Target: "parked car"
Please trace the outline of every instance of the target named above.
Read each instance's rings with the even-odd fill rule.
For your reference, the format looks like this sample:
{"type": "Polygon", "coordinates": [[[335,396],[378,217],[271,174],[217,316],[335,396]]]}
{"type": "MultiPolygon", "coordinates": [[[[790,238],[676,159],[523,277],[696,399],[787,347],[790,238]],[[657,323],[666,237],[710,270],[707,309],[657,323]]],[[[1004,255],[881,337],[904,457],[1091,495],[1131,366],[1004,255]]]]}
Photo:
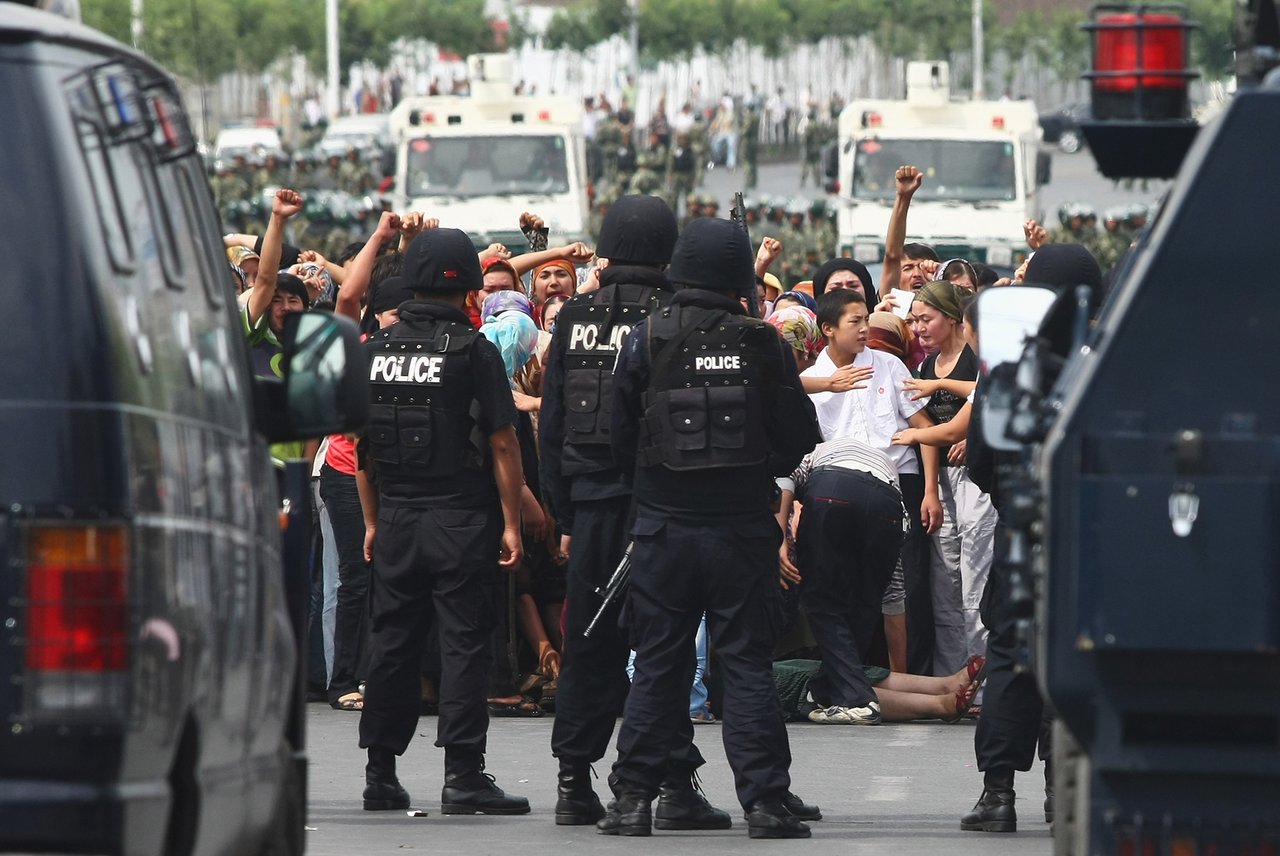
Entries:
{"type": "Polygon", "coordinates": [[[1039,113],[1039,120],[1043,133],[1043,142],[1055,144],[1065,153],[1076,153],[1085,142],[1080,129],[1080,123],[1089,119],[1091,106],[1086,102],[1066,104],[1054,110],[1039,113]]]}
{"type": "Polygon", "coordinates": [[[281,559],[294,541],[309,541],[310,519],[296,500],[285,514],[267,443],[356,428],[367,410],[360,345],[351,322],[318,313],[290,315],[283,340],[284,379],[254,379],[205,172],[173,78],[145,57],[71,20],[0,1],[0,114],[15,118],[0,139],[0,250],[8,265],[0,294],[0,425],[6,449],[0,484],[0,852],[85,853],[136,856],[299,856],[304,852],[306,762],[301,739],[300,600],[306,592],[281,559]]]}

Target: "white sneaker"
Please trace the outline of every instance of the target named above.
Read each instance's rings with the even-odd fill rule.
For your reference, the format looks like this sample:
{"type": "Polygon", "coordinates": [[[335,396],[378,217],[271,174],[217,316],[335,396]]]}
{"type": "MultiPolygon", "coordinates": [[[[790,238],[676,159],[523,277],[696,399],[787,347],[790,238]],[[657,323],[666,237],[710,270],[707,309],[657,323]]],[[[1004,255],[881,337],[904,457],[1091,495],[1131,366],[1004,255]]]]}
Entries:
{"type": "Polygon", "coordinates": [[[881,723],[881,713],[879,703],[873,701],[862,707],[853,708],[838,706],[832,706],[824,709],[820,708],[809,713],[808,717],[812,722],[828,724],[877,725],[881,723]]]}

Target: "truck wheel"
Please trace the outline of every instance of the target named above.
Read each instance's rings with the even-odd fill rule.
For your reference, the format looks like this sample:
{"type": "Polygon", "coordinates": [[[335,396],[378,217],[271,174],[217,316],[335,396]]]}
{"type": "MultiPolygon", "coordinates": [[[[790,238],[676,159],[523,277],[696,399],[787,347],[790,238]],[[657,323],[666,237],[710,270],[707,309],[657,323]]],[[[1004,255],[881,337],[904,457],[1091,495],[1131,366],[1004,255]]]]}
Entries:
{"type": "Polygon", "coordinates": [[[1065,130],[1061,134],[1059,140],[1059,149],[1065,153],[1072,154],[1078,152],[1081,146],[1080,136],[1077,131],[1065,130]]]}
{"type": "Polygon", "coordinates": [[[1054,817],[1053,828],[1054,856],[1085,856],[1089,840],[1089,761],[1076,740],[1061,720],[1055,720],[1053,724],[1052,749],[1053,753],[1054,817]]]}
{"type": "Polygon", "coordinates": [[[305,849],[306,796],[297,762],[288,754],[284,767],[285,773],[273,818],[258,856],[303,856],[305,849]]]}

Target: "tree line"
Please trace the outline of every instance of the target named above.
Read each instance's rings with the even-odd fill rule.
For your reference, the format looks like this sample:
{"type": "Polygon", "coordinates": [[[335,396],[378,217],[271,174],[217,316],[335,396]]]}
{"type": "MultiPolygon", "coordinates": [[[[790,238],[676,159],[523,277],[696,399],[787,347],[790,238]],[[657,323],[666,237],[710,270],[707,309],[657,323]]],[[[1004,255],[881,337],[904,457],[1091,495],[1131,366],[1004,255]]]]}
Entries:
{"type": "MultiPolygon", "coordinates": [[[[941,58],[971,50],[970,4],[961,0],[717,0],[639,0],[638,33],[643,62],[677,61],[701,52],[715,55],[744,42],[772,56],[829,37],[868,37],[888,56],[905,59],[941,58]]],[[[206,81],[231,72],[257,72],[296,52],[305,55],[313,68],[324,67],[324,0],[145,0],[141,49],[177,74],[206,81]]],[[[341,68],[361,60],[385,68],[398,41],[423,39],[461,56],[498,48],[499,28],[484,14],[485,0],[339,0],[341,68]]],[[[1024,12],[1007,25],[1000,24],[990,1],[983,6],[987,54],[1003,53],[1011,63],[1027,61],[1052,69],[1063,81],[1076,78],[1089,62],[1088,34],[1079,28],[1085,16],[1080,10],[1059,9],[1052,13],[1024,12]]],[[[555,12],[542,36],[545,47],[582,52],[630,29],[632,15],[628,0],[580,0],[555,12]]],[[[1221,0],[1187,0],[1191,17],[1202,25],[1192,39],[1192,64],[1214,80],[1231,74],[1232,5],[1221,0]]],[[[126,43],[130,41],[130,0],[82,0],[84,22],[126,43]]],[[[504,39],[511,45],[535,38],[521,9],[514,9],[504,39]]]]}

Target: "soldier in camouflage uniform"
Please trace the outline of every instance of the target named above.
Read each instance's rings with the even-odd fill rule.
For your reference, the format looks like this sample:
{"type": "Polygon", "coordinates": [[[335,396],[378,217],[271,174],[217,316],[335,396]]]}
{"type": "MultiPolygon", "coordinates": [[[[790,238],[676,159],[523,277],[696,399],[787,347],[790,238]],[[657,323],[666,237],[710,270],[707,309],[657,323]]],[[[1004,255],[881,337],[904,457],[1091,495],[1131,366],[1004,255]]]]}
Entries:
{"type": "Polygon", "coordinates": [[[666,176],[665,180],[668,201],[673,211],[680,211],[686,199],[693,191],[697,163],[688,132],[679,132],[668,149],[666,161],[666,176]]]}
{"type": "Polygon", "coordinates": [[[799,282],[809,278],[814,266],[809,262],[808,235],[805,226],[805,217],[807,206],[805,200],[797,198],[786,204],[787,223],[783,227],[778,237],[784,246],[781,260],[784,285],[789,289],[799,282]]]}
{"type": "Polygon", "coordinates": [[[597,126],[596,137],[596,142],[600,149],[602,165],[602,178],[604,183],[610,186],[616,186],[618,178],[618,152],[623,140],[621,129],[614,115],[610,114],[597,126]]]}
{"type": "Polygon", "coordinates": [[[691,222],[702,217],[702,203],[703,199],[700,195],[691,192],[686,197],[685,209],[679,217],[679,225],[682,230],[685,227],[691,222]]]}
{"type": "Polygon", "coordinates": [[[588,225],[593,242],[598,241],[604,217],[617,197],[611,186],[607,186],[596,195],[590,216],[588,225]]]}
{"type": "Polygon", "coordinates": [[[808,176],[812,175],[816,187],[821,187],[822,182],[821,167],[821,150],[823,143],[824,131],[816,108],[810,108],[802,138],[802,166],[800,175],[799,186],[804,187],[806,183],[808,176]]]}
{"type": "Polygon", "coordinates": [[[768,198],[764,203],[766,220],[769,228],[773,229],[773,234],[780,235],[786,224],[786,216],[785,212],[786,198],[779,196],[768,198]]]}
{"type": "Polygon", "coordinates": [[[695,161],[695,168],[693,180],[693,187],[700,188],[704,180],[710,152],[708,127],[704,119],[699,115],[695,119],[690,131],[690,143],[693,149],[695,161]]]}
{"type": "Polygon", "coordinates": [[[836,228],[829,216],[828,206],[824,200],[818,199],[810,203],[809,214],[809,228],[811,237],[810,241],[816,252],[819,264],[836,257],[837,239],[836,228]]]}
{"type": "Polygon", "coordinates": [[[740,149],[740,156],[745,166],[746,173],[744,183],[745,189],[754,189],[758,183],[758,159],[760,124],[760,118],[758,106],[754,102],[748,105],[741,136],[740,149]]]}
{"type": "Polygon", "coordinates": [[[363,196],[372,190],[374,185],[371,173],[362,161],[359,152],[353,145],[347,148],[345,160],[339,167],[337,175],[337,185],[339,190],[352,196],[358,197],[363,196]]]}
{"type": "Polygon", "coordinates": [[[255,172],[252,187],[254,194],[260,195],[269,188],[278,189],[284,187],[297,189],[296,185],[291,183],[287,164],[283,163],[277,152],[267,152],[264,157],[262,166],[255,172]]]}
{"type": "Polygon", "coordinates": [[[1084,208],[1080,203],[1068,202],[1059,206],[1058,213],[1059,225],[1048,231],[1048,241],[1052,243],[1082,243],[1081,239],[1083,234],[1083,212],[1084,208]]]}
{"type": "Polygon", "coordinates": [[[1123,207],[1108,209],[1104,214],[1104,228],[1099,241],[1098,263],[1104,272],[1115,265],[1131,243],[1132,235],[1127,224],[1127,209],[1123,207]]]}
{"type": "Polygon", "coordinates": [[[633,195],[661,195],[664,183],[662,177],[655,168],[659,155],[651,150],[637,154],[637,168],[627,187],[627,193],[633,195]]]}
{"type": "Polygon", "coordinates": [[[720,204],[717,198],[711,194],[704,194],[701,198],[701,208],[702,216],[710,218],[715,218],[719,217],[719,208],[720,204]]]}

